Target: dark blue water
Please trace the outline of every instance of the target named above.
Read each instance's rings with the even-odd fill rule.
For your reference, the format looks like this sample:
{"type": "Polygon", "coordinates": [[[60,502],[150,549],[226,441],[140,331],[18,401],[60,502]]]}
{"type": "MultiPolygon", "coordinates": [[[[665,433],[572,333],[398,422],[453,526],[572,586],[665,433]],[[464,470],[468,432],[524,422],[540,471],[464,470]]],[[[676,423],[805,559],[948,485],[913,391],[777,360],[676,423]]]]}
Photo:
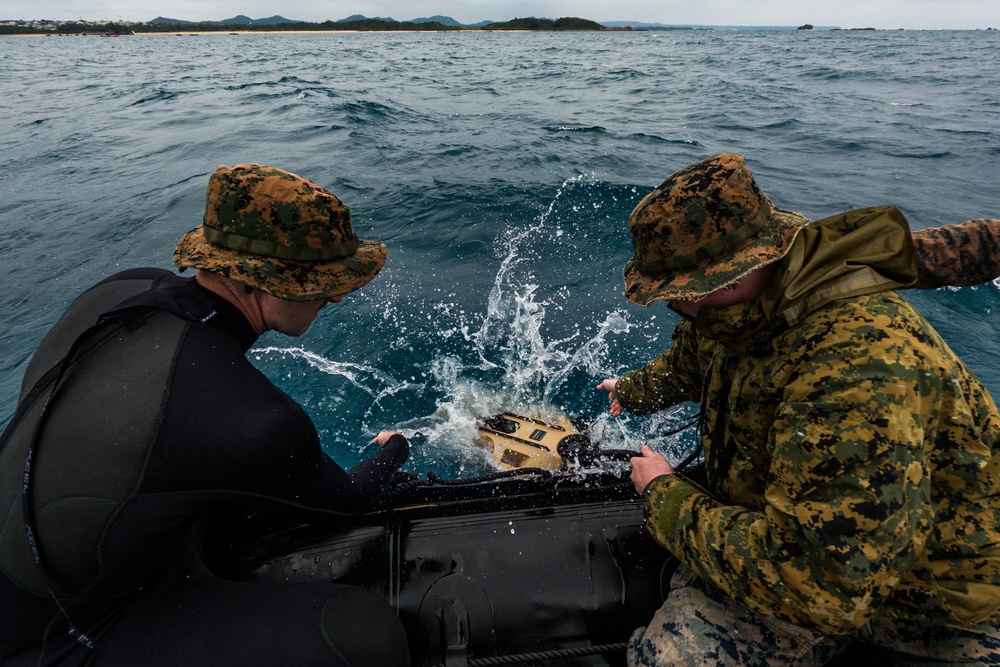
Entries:
{"type": "MultiPolygon", "coordinates": [[[[631,251],[625,223],[635,203],[670,172],[722,150],[743,153],[765,191],[780,206],[816,218],[854,207],[888,203],[902,209],[915,229],[999,214],[1000,152],[1000,32],[753,32],[685,31],[599,34],[361,34],[2,38],[0,51],[0,426],[9,419],[26,362],[42,335],[76,294],[112,271],[146,265],[169,267],[176,239],[200,222],[207,176],[220,164],[263,162],[289,169],[326,185],[351,206],[357,231],[389,245],[389,262],[379,279],[323,313],[311,332],[299,339],[267,334],[250,355],[257,365],[310,412],[330,453],[347,465],[366,455],[373,433],[396,426],[424,435],[411,466],[444,474],[480,474],[491,465],[470,443],[475,419],[503,408],[599,416],[607,400],[592,389],[595,382],[646,362],[665,348],[676,319],[665,307],[639,308],[622,298],[621,270],[631,251]]],[[[996,396],[1000,390],[1000,285],[907,294],[996,396]]],[[[596,423],[603,445],[634,447],[647,440],[676,457],[689,441],[659,435],[691,407],[670,414],[596,423]]]]}

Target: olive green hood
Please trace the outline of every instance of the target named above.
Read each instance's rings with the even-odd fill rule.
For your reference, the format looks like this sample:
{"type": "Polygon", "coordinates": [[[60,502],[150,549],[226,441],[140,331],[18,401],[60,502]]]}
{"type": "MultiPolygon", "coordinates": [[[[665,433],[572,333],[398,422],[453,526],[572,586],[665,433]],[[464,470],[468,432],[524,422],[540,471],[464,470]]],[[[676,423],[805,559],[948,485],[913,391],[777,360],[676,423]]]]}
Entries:
{"type": "Polygon", "coordinates": [[[890,206],[880,206],[853,210],[812,222],[800,231],[769,282],[761,302],[769,319],[780,316],[793,325],[811,312],[837,299],[863,295],[912,285],[917,279],[917,259],[907,221],[900,211],[890,206]]]}

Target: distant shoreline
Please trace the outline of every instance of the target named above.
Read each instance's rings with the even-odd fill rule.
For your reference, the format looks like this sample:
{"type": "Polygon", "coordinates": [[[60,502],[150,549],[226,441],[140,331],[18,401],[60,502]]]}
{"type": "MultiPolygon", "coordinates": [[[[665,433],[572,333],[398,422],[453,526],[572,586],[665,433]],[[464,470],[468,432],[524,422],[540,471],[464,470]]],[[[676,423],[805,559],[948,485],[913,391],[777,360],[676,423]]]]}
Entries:
{"type": "Polygon", "coordinates": [[[104,21],[56,21],[44,20],[22,21],[0,20],[0,34],[100,34],[111,36],[157,33],[175,34],[217,32],[229,34],[287,32],[296,33],[341,32],[450,32],[475,30],[488,31],[548,31],[561,32],[630,30],[633,28],[615,25],[605,26],[597,22],[577,17],[563,17],[555,19],[529,17],[503,21],[484,22],[473,25],[459,24],[449,17],[436,17],[432,20],[397,21],[390,19],[372,19],[357,15],[341,21],[325,21],[317,23],[289,20],[279,16],[256,20],[241,15],[219,22],[191,22],[159,17],[150,22],[104,21]]]}
{"type": "MultiPolygon", "coordinates": [[[[162,31],[142,31],[123,33],[106,33],[98,31],[78,32],[36,32],[14,33],[0,32],[0,37],[132,37],[155,36],[197,36],[208,35],[225,36],[270,35],[290,34],[294,35],[317,34],[414,34],[418,33],[449,34],[542,33],[654,33],[680,31],[693,31],[726,30],[722,28],[673,28],[669,29],[636,27],[634,28],[609,28],[599,31],[583,29],[579,30],[564,29],[556,30],[509,28],[491,29],[485,28],[409,29],[321,29],[287,30],[250,29],[240,28],[209,30],[185,29],[162,31]]],[[[900,32],[904,29],[866,28],[826,28],[815,32],[900,32]]],[[[905,29],[911,32],[981,32],[998,31],[992,28],[958,29],[945,29],[905,29]]],[[[764,32],[801,32],[801,30],[787,29],[759,28],[764,32]]],[[[744,27],[739,31],[752,31],[759,30],[752,27],[744,27]]]]}
{"type": "MultiPolygon", "coordinates": [[[[24,33],[0,34],[0,38],[12,37],[42,38],[47,37],[111,37],[208,36],[224,36],[302,34],[408,34],[420,33],[441,34],[478,34],[542,32],[549,33],[594,33],[588,30],[572,31],[568,30],[552,31],[512,30],[513,29],[493,30],[476,28],[475,29],[439,30],[273,30],[247,30],[191,31],[182,30],[176,31],[136,32],[110,35],[98,32],[74,33],[24,33]]],[[[638,30],[629,31],[621,30],[607,30],[608,33],[641,32],[638,30]]]]}
{"type": "Polygon", "coordinates": [[[255,35],[308,34],[413,34],[417,33],[442,34],[476,34],[521,33],[535,32],[540,33],[611,33],[648,32],[641,29],[596,31],[590,30],[546,30],[500,29],[495,30],[479,28],[466,29],[428,30],[423,29],[401,30],[359,30],[353,29],[339,30],[246,30],[242,29],[202,31],[194,30],[160,31],[143,31],[130,33],[108,34],[97,32],[61,33],[0,33],[0,38],[5,37],[135,37],[158,36],[232,36],[255,35]]]}

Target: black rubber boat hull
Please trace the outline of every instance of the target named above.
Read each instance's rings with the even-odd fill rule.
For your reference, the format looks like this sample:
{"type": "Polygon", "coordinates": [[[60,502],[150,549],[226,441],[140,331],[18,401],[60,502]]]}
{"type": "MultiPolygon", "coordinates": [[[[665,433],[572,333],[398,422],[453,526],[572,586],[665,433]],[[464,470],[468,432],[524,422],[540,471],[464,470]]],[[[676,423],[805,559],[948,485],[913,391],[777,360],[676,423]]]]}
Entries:
{"type": "MultiPolygon", "coordinates": [[[[635,628],[647,624],[664,600],[676,561],[650,538],[643,525],[643,505],[624,473],[594,473],[583,476],[541,471],[538,475],[451,486],[404,484],[367,514],[327,526],[313,525],[275,531],[260,530],[257,538],[234,547],[229,542],[223,559],[238,566],[228,575],[257,582],[300,582],[333,581],[365,587],[383,596],[396,609],[409,637],[412,665],[471,667],[478,665],[625,665],[624,644],[635,628]]],[[[885,664],[879,651],[858,644],[829,664],[854,667],[885,664]]]]}
{"type": "MultiPolygon", "coordinates": [[[[469,487],[426,489],[394,498],[391,505],[318,535],[309,528],[267,537],[244,549],[242,578],[258,582],[333,581],[361,586],[381,594],[397,611],[409,634],[413,665],[468,665],[480,659],[552,651],[580,650],[623,643],[637,626],[645,624],[662,602],[662,584],[672,570],[669,557],[644,531],[642,505],[628,481],[616,475],[597,475],[587,479],[511,479],[469,487]]],[[[547,664],[624,665],[624,650],[611,646],[607,652],[547,664]]]]}

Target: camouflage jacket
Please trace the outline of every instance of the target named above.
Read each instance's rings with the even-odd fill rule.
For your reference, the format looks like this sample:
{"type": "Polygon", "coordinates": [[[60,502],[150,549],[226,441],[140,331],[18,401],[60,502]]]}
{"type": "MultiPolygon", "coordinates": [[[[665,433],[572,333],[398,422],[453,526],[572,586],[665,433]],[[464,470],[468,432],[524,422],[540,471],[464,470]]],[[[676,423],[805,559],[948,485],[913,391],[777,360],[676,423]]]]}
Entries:
{"type": "Polygon", "coordinates": [[[875,613],[930,622],[996,623],[1000,618],[1000,419],[992,397],[929,325],[892,287],[913,283],[917,269],[904,219],[893,209],[866,209],[809,225],[778,268],[765,295],[757,301],[727,308],[703,308],[696,321],[678,324],[672,348],[643,368],[624,375],[617,384],[618,397],[625,409],[642,415],[682,401],[702,402],[702,439],[711,492],[677,475],[658,477],[645,490],[647,529],[689,568],[754,610],[835,635],[861,627],[875,613]],[[899,252],[886,253],[869,242],[872,232],[899,252]],[[822,253],[819,248],[831,239],[842,243],[839,253],[822,253]],[[842,242],[859,231],[859,244],[842,242]],[[883,271],[882,260],[897,255],[883,271]],[[845,273],[848,263],[861,269],[845,273]]]}

